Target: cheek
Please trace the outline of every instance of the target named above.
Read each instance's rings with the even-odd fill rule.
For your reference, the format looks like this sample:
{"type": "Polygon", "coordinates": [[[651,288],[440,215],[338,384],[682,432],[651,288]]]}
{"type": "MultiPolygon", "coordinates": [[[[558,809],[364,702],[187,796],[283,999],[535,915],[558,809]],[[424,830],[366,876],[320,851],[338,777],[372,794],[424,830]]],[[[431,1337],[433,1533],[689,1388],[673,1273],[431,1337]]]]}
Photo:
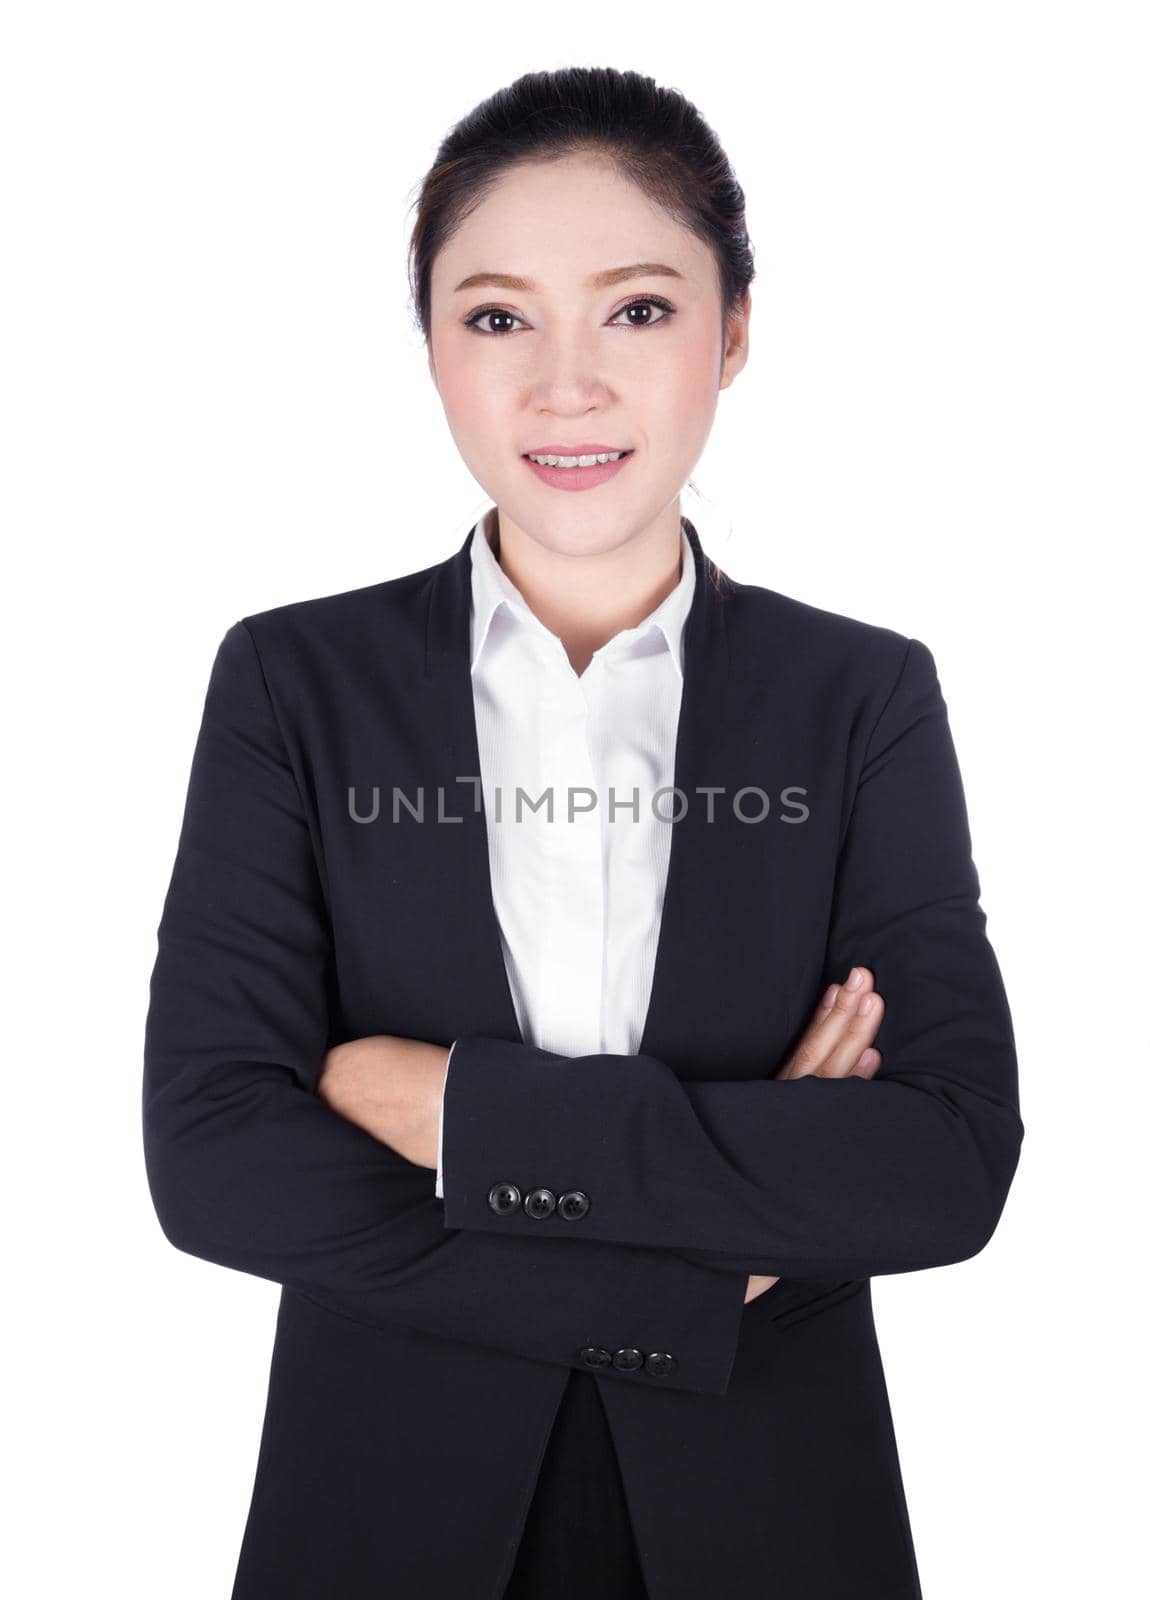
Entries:
{"type": "Polygon", "coordinates": [[[688,408],[692,400],[698,408],[705,409],[712,404],[717,390],[719,371],[718,352],[714,340],[701,334],[697,338],[680,343],[675,352],[674,369],[674,384],[681,403],[688,408]]]}
{"type": "Polygon", "coordinates": [[[434,346],[439,392],[443,405],[453,417],[458,417],[461,423],[482,413],[484,387],[489,385],[492,377],[490,360],[484,360],[484,352],[476,348],[479,341],[472,335],[453,329],[435,334],[434,346]]]}
{"type": "Polygon", "coordinates": [[[705,437],[714,419],[718,392],[718,377],[716,352],[712,341],[701,339],[688,342],[678,342],[649,388],[653,414],[661,418],[671,434],[692,446],[705,437]]]}
{"type": "Polygon", "coordinates": [[[470,367],[465,363],[454,363],[448,376],[441,369],[439,390],[441,402],[453,437],[473,455],[482,453],[492,434],[495,410],[490,375],[485,375],[475,366],[470,367]]]}

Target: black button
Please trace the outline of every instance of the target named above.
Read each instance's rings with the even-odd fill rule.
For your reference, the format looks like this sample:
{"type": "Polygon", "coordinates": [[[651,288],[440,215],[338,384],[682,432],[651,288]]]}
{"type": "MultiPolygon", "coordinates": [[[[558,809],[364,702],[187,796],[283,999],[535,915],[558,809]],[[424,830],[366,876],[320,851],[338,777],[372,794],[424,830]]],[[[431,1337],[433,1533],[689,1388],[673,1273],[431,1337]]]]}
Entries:
{"type": "Polygon", "coordinates": [[[544,1188],[537,1188],[528,1192],[524,1200],[524,1210],[526,1214],[534,1218],[538,1218],[547,1216],[554,1212],[556,1205],[556,1198],[551,1190],[544,1188]]]}
{"type": "Polygon", "coordinates": [[[489,1207],[498,1214],[503,1215],[513,1213],[519,1209],[521,1202],[520,1190],[512,1183],[497,1183],[489,1190],[488,1199],[489,1207]]]}
{"type": "Polygon", "coordinates": [[[611,1365],[612,1359],[609,1351],[601,1347],[588,1346],[580,1349],[578,1353],[579,1358],[583,1365],[593,1368],[601,1368],[611,1365]]]}
{"type": "Polygon", "coordinates": [[[671,1354],[667,1352],[653,1352],[647,1355],[645,1366],[647,1371],[657,1376],[666,1376],[676,1371],[678,1367],[677,1359],[671,1354]]]}
{"type": "Polygon", "coordinates": [[[636,1371],[644,1366],[644,1356],[640,1350],[630,1347],[615,1351],[612,1360],[613,1367],[623,1371],[636,1371]]]}
{"type": "Polygon", "coordinates": [[[583,1191],[567,1191],[560,1196],[558,1204],[558,1212],[561,1217],[568,1220],[576,1220],[586,1215],[590,1208],[590,1199],[583,1191]]]}

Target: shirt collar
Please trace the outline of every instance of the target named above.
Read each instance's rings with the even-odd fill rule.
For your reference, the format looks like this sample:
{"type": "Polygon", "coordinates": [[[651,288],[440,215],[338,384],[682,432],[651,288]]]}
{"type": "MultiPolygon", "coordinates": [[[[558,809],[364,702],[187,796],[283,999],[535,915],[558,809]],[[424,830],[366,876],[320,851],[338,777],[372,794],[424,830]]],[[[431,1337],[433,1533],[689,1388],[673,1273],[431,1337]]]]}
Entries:
{"type": "MultiPolygon", "coordinates": [[[[495,557],[486,531],[488,519],[485,515],[475,526],[471,546],[472,637],[471,666],[473,673],[488,636],[493,617],[501,606],[521,626],[532,627],[550,638],[555,637],[531,610],[518,589],[510,580],[495,557]]],[[[653,626],[659,629],[679,676],[683,676],[683,630],[692,602],[696,579],[694,555],[684,528],[680,525],[682,564],[680,581],[652,613],[632,629],[625,630],[609,642],[608,648],[619,640],[636,639],[653,626]]]]}

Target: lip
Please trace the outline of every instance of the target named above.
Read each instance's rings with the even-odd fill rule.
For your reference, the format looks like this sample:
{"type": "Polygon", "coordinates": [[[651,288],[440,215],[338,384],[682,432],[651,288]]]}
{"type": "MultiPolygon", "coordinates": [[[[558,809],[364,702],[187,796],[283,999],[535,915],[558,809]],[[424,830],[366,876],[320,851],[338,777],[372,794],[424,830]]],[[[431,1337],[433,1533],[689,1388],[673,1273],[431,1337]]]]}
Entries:
{"type": "MultiPolygon", "coordinates": [[[[615,461],[584,467],[563,468],[540,465],[524,454],[522,458],[528,467],[542,483],[559,490],[568,492],[589,490],[607,482],[624,469],[633,456],[634,451],[624,454],[615,461]]],[[[591,448],[561,452],[551,449],[538,453],[557,454],[596,454],[591,448]]]]}
{"type": "Polygon", "coordinates": [[[574,445],[547,444],[531,447],[523,454],[542,455],[574,456],[605,453],[614,453],[626,448],[612,444],[596,443],[581,443],[574,445]]]}

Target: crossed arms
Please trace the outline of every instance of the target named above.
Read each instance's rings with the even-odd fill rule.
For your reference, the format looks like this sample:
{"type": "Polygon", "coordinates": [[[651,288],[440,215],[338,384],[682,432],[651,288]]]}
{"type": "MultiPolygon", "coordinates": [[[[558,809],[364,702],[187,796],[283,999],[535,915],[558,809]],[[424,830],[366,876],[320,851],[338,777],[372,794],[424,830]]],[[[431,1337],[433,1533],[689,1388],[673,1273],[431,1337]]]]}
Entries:
{"type": "Polygon", "coordinates": [[[528,1359],[577,1367],[583,1345],[675,1352],[675,1371],[603,1376],[723,1395],[736,1353],[748,1273],[848,1279],[946,1264],[975,1254],[992,1235],[1014,1174],[1023,1133],[1010,1014],[980,907],[958,769],[931,652],[914,639],[871,735],[839,864],[825,980],[865,963],[886,1001],[883,1067],[873,1078],[767,1078],[736,1082],[685,1081],[654,1056],[567,1058],[479,1035],[458,1039],[447,1086],[446,1203],[434,1198],[429,1172],[335,1111],[317,1091],[330,1042],[327,997],[333,949],[305,811],[250,628],[239,621],[224,636],[211,671],[175,862],[161,918],[145,1035],[142,1117],[146,1171],[161,1228],[178,1249],[268,1279],[368,1324],[400,1323],[528,1359]],[[497,1216],[485,1202],[493,1172],[523,1171],[527,1162],[596,1195],[580,1223],[549,1234],[524,1215],[497,1216]]]}

